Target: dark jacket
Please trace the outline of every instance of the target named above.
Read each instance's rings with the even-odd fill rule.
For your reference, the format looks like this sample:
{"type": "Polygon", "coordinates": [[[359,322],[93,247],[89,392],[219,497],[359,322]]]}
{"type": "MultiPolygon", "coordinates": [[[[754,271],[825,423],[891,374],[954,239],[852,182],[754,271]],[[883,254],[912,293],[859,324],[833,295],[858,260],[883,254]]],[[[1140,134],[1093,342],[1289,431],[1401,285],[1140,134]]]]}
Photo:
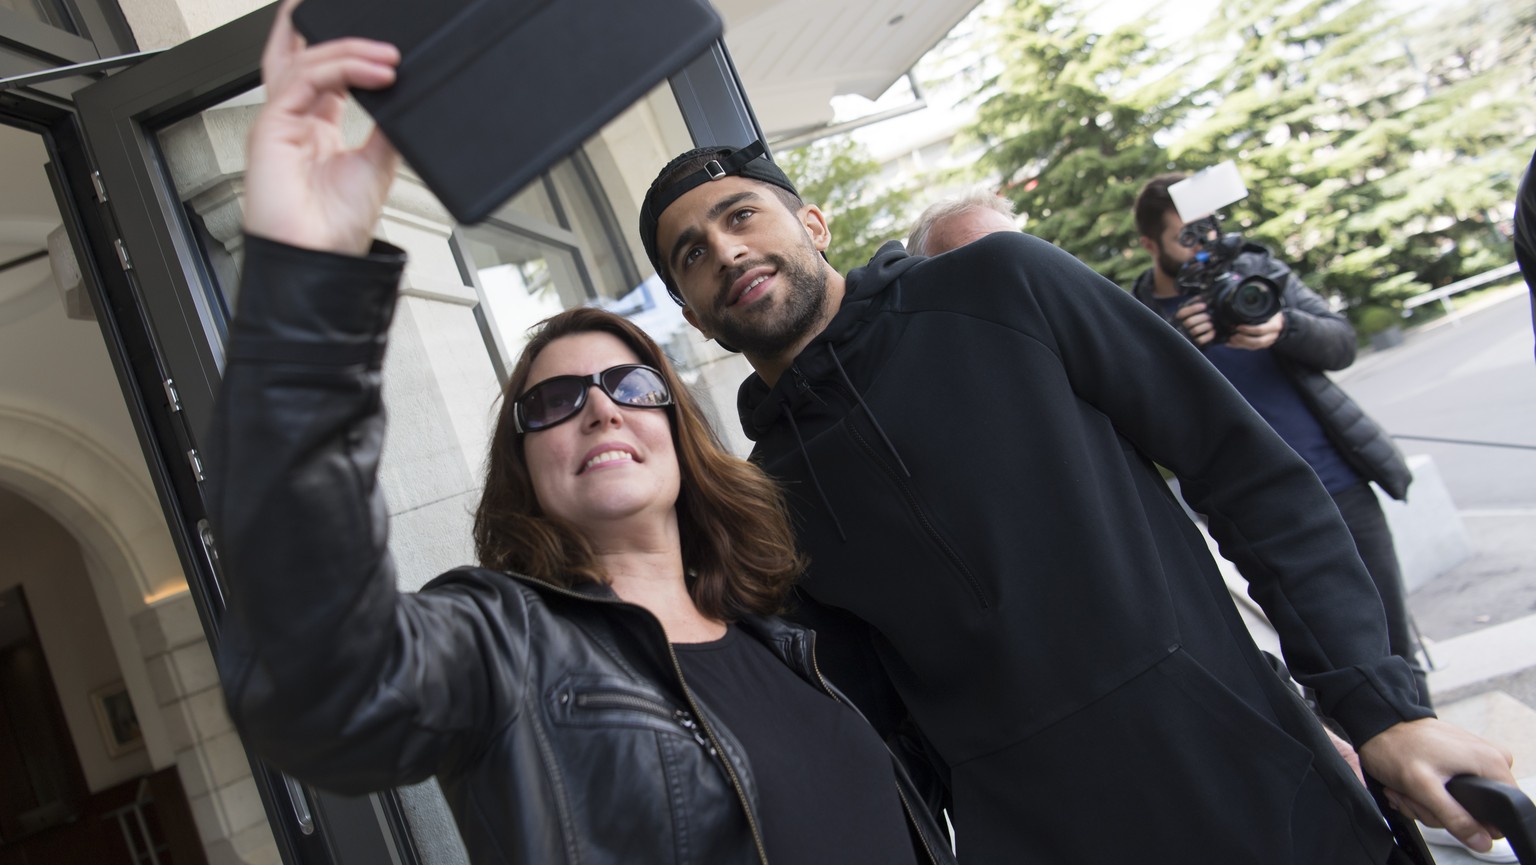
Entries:
{"type": "MultiPolygon", "coordinates": [[[[1304,284],[1292,270],[1261,245],[1248,243],[1233,261],[1232,271],[1240,277],[1262,274],[1281,286],[1281,301],[1285,314],[1285,326],[1271,350],[1282,372],[1291,380],[1341,457],[1363,478],[1374,482],[1395,499],[1405,500],[1412,475],[1396,443],[1324,372],[1345,369],[1356,359],[1356,334],[1346,318],[1330,309],[1327,302],[1304,284]]],[[[1159,310],[1152,296],[1155,284],[1151,268],[1139,275],[1132,292],[1152,310],[1159,310]]]]}
{"type": "Polygon", "coordinates": [[[757,460],[784,483],[812,566],[802,589],[819,607],[858,617],[854,626],[821,633],[822,667],[858,701],[879,702],[880,681],[838,672],[876,668],[885,673],[951,775],[960,858],[968,862],[1112,862],[1181,855],[1187,861],[1291,862],[1297,838],[1323,832],[1340,861],[1380,861],[1390,845],[1375,810],[1303,704],[1287,691],[1249,638],[1204,543],[1150,460],[1176,470],[1207,514],[1223,552],[1253,577],[1252,591],[1284,638],[1287,663],[1358,742],[1397,722],[1426,716],[1405,663],[1389,655],[1381,604],[1338,513],[1314,474],[1188,342],[1132,298],[1060,250],[1029,236],[1005,231],[935,258],[909,257],[894,243],[849,275],[841,310],[771,389],[755,375],[742,384],[738,405],[757,460]]]}
{"type": "MultiPolygon", "coordinates": [[[[242,736],[263,757],[301,780],[344,793],[360,793],[437,776],[473,860],[478,863],[752,863],[766,860],[756,832],[754,769],[729,729],[689,695],[660,622],[642,608],[619,601],[605,586],[560,589],[519,575],[468,567],[444,574],[418,593],[398,592],[377,468],[383,432],[379,371],[403,258],[396,250],[358,259],[308,252],[252,238],[213,432],[208,501],[228,581],[229,606],[218,660],[228,706],[242,736]]],[[[839,699],[815,668],[813,633],[777,620],[748,618],[741,626],[814,686],[839,699]]],[[[952,862],[927,811],[907,805],[931,862],[952,862]]],[[[904,803],[919,802],[900,768],[895,771],[904,803]]]]}
{"type": "Polygon", "coordinates": [[[1517,260],[1530,291],[1533,325],[1536,329],[1536,153],[1526,171],[1517,195],[1514,223],[1514,243],[1517,260]]]}

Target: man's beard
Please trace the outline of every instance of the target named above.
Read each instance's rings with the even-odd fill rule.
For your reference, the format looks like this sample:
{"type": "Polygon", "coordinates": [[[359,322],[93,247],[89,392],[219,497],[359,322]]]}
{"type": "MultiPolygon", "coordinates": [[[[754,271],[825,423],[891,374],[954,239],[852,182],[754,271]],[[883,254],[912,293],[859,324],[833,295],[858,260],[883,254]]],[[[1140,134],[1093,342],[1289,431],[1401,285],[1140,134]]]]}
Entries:
{"type": "Polygon", "coordinates": [[[1155,257],[1156,261],[1156,265],[1161,272],[1168,277],[1176,280],[1183,268],[1184,263],[1175,261],[1164,253],[1161,247],[1161,241],[1159,241],[1159,254],[1155,257]]]}
{"type": "MultiPolygon", "coordinates": [[[[818,256],[809,263],[799,257],[792,259],[769,253],[762,260],[735,269],[723,282],[727,287],[748,270],[764,263],[772,265],[781,279],[778,302],[772,309],[748,309],[733,317],[718,305],[712,311],[714,337],[721,345],[752,357],[778,357],[806,338],[822,322],[827,304],[827,276],[818,256]]],[[[723,288],[719,296],[724,297],[729,288],[723,288]]]]}

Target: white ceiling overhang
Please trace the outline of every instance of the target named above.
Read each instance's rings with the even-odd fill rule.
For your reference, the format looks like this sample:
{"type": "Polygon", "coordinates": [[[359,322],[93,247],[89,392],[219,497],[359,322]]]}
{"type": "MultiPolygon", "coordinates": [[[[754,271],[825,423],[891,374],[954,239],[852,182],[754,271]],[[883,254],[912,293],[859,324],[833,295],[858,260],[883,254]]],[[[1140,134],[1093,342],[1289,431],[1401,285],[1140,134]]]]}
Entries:
{"type": "Polygon", "coordinates": [[[833,121],[832,97],[840,95],[858,95],[874,100],[907,72],[980,2],[973,0],[713,0],[725,23],[725,40],[755,112],[766,133],[773,139],[833,121]]]}

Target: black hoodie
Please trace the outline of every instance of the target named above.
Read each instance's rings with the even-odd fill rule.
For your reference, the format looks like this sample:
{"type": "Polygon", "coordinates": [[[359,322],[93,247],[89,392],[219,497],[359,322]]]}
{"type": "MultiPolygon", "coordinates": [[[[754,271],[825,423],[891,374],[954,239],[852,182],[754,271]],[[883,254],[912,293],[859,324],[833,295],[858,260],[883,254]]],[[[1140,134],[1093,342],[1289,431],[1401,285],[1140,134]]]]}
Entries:
{"type": "MultiPolygon", "coordinates": [[[[1131,297],[1062,251],[1027,234],[999,233],[933,259],[909,257],[894,243],[849,275],[842,309],[772,388],[754,375],[740,389],[739,410],[757,460],[785,484],[811,566],[802,590],[819,606],[850,612],[873,629],[831,628],[820,645],[830,675],[855,697],[876,703],[880,683],[859,662],[874,656],[952,776],[962,860],[1023,862],[1025,851],[1063,861],[1138,861],[1148,840],[1190,851],[1193,861],[1286,861],[1308,831],[1356,839],[1334,861],[1378,861],[1389,844],[1367,798],[1248,638],[1206,546],[1151,462],[1173,469],[1282,637],[1288,665],[1357,743],[1404,719],[1427,717],[1405,663],[1389,654],[1380,602],[1339,516],[1316,477],[1190,343],[1131,297]],[[1057,799],[1087,778],[1115,795],[1084,813],[1084,803],[1057,799]],[[1257,815],[1227,821],[1224,810],[1244,803],[1257,815]],[[1273,840],[1284,852],[1257,850],[1273,840]]],[[[830,620],[813,609],[807,618],[826,632],[830,620]]]]}

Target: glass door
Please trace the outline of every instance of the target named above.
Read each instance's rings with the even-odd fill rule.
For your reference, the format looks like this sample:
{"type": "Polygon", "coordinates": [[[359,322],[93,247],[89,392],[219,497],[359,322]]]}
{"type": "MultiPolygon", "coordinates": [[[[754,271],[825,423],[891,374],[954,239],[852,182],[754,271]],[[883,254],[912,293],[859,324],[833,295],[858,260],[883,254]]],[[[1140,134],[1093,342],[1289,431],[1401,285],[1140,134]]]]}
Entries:
{"type": "MultiPolygon", "coordinates": [[[[142,379],[153,378],[161,387],[140,395],[175,438],[146,444],[159,447],[161,461],[174,469],[164,483],[175,488],[163,496],[169,521],[185,541],[183,560],[210,647],[216,651],[226,602],[219,581],[217,557],[201,499],[202,463],[197,439],[208,424],[222,366],[228,309],[220,288],[233,283],[236,273],[229,258],[206,254],[210,233],[222,230],[216,220],[187,208],[175,177],[190,170],[165,159],[191,119],[232,99],[238,110],[259,82],[259,52],[273,15],[268,7],[78,91],[75,98],[90,164],[96,169],[97,198],[111,241],[111,253],[127,280],[126,296],[116,301],[144,323],[148,342],[130,360],[142,379]]],[[[419,861],[398,796],[394,792],[361,798],[335,796],[304,787],[248,754],[256,785],[282,859],[292,865],[350,865],[354,863],[414,863],[419,861]]],[[[206,151],[217,160],[220,150],[206,151]]]]}
{"type": "MultiPolygon", "coordinates": [[[[656,282],[632,229],[645,188],[666,158],[700,142],[743,144],[759,136],[722,45],[643,98],[479,226],[457,226],[416,177],[404,169],[388,204],[380,235],[410,253],[385,368],[385,399],[398,441],[429,443],[431,448],[415,454],[406,444],[386,451],[383,482],[393,511],[392,548],[405,581],[418,585],[439,571],[471,560],[468,522],[501,379],[521,333],[539,318],[570,305],[595,304],[655,319],[658,339],[679,354],[710,360],[702,344],[684,345],[690,336],[656,282]]],[[[141,398],[169,434],[145,443],[169,467],[161,501],[184,543],[183,559],[209,642],[216,650],[225,607],[217,557],[202,505],[200,439],[211,419],[242,257],[241,211],[246,131],[264,100],[257,64],[274,9],[267,7],[82,89],[74,97],[99,195],[93,203],[106,224],[110,256],[127,282],[119,304],[143,322],[147,343],[130,360],[144,382],[141,398]]],[[[433,783],[358,799],[323,794],[292,781],[252,756],[251,767],[280,852],[287,863],[398,863],[463,861],[442,802],[433,783]]],[[[359,137],[370,123],[354,111],[359,137]]]]}

